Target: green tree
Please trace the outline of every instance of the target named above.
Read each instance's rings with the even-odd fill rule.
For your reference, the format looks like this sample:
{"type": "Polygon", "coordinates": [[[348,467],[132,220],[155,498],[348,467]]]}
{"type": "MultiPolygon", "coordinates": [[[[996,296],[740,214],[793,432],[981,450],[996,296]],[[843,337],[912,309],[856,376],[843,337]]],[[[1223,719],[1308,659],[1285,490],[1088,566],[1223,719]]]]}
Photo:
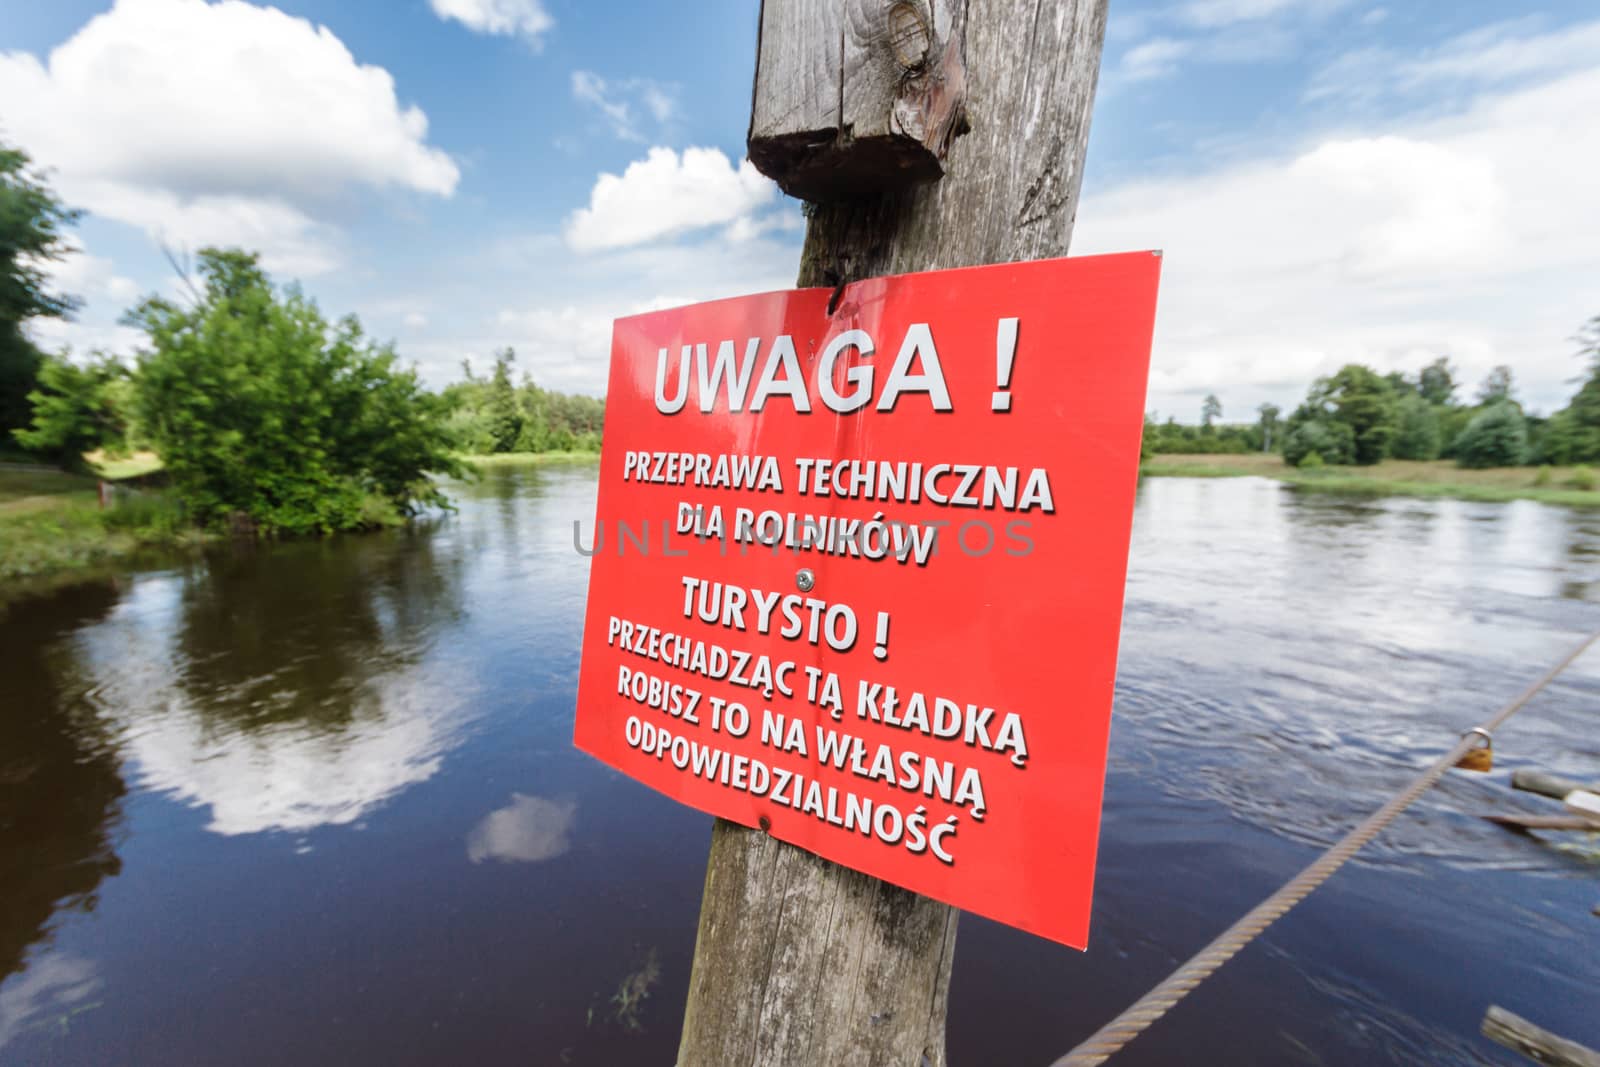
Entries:
{"type": "Polygon", "coordinates": [[[1346,464],[1353,462],[1356,450],[1355,434],[1347,424],[1334,419],[1309,418],[1296,423],[1284,439],[1283,452],[1285,461],[1293,466],[1299,467],[1312,455],[1317,456],[1319,462],[1346,464]]]}
{"type": "Polygon", "coordinates": [[[1478,397],[1480,405],[1492,404],[1513,398],[1514,385],[1512,370],[1508,365],[1498,365],[1493,368],[1480,387],[1478,397]]]}
{"type": "Polygon", "coordinates": [[[78,303],[72,298],[53,293],[47,288],[46,265],[69,252],[63,231],[77,220],[78,213],[63,206],[40,174],[31,168],[28,155],[0,142],[0,447],[10,443],[13,431],[28,426],[33,412],[28,396],[34,390],[44,357],[24,332],[24,323],[35,317],[66,317],[78,303]]]}
{"type": "Polygon", "coordinates": [[[1208,394],[1204,399],[1202,411],[1202,427],[1209,429],[1216,420],[1221,418],[1223,410],[1220,400],[1215,394],[1208,394]]]}
{"type": "Polygon", "coordinates": [[[1274,431],[1277,427],[1281,411],[1277,405],[1270,403],[1263,403],[1258,408],[1259,419],[1258,424],[1262,438],[1262,452],[1270,452],[1274,431]]]}
{"type": "Polygon", "coordinates": [[[1579,346],[1578,355],[1586,361],[1586,376],[1568,405],[1549,419],[1539,440],[1536,459],[1541,462],[1565,464],[1600,462],[1600,314],[1585,323],[1574,340],[1579,346]]]}
{"type": "Polygon", "coordinates": [[[1390,383],[1371,369],[1357,364],[1347,364],[1334,374],[1314,381],[1305,403],[1291,418],[1291,433],[1302,423],[1312,421],[1344,425],[1350,429],[1352,444],[1349,460],[1337,460],[1320,448],[1316,449],[1327,462],[1348,462],[1365,465],[1378,463],[1388,455],[1399,421],[1398,406],[1390,383]]]}
{"type": "Polygon", "coordinates": [[[1384,379],[1388,382],[1394,395],[1398,398],[1403,398],[1417,392],[1418,388],[1402,371],[1392,371],[1384,375],[1384,379]]]}
{"type": "Polygon", "coordinates": [[[514,349],[507,347],[494,356],[494,371],[488,387],[487,403],[488,431],[492,444],[492,451],[498,453],[514,451],[522,434],[524,418],[512,380],[510,368],[515,359],[514,349]]]}
{"type": "Polygon", "coordinates": [[[112,357],[97,355],[81,367],[63,356],[47,357],[39,368],[38,387],[28,395],[32,408],[32,427],[14,432],[21,446],[69,468],[83,468],[83,453],[99,448],[122,449],[127,443],[129,399],[123,386],[130,380],[129,369],[112,357]]]}
{"type": "Polygon", "coordinates": [[[1392,445],[1392,453],[1396,458],[1414,460],[1430,460],[1438,458],[1441,448],[1440,420],[1435,408],[1418,393],[1411,393],[1399,401],[1399,426],[1392,445]]]}
{"type": "Polygon", "coordinates": [[[1489,405],[1472,419],[1455,443],[1456,460],[1460,466],[1477,469],[1521,465],[1527,461],[1529,453],[1526,423],[1522,412],[1509,400],[1489,405]]]}
{"type": "Polygon", "coordinates": [[[1457,387],[1454,372],[1446,357],[1440,357],[1419,371],[1417,390],[1428,403],[1439,406],[1448,406],[1454,403],[1454,394],[1457,387]]]}
{"type": "Polygon", "coordinates": [[[372,500],[405,513],[447,500],[427,474],[464,472],[449,451],[444,400],[422,390],[414,371],[399,369],[393,349],[367,340],[353,315],[331,324],[297,287],[276,290],[252,253],[206,248],[198,259],[204,290],[191,308],[157,297],[146,298],[128,317],[149,336],[138,366],[138,413],[143,430],[160,454],[182,503],[202,522],[245,519],[262,532],[297,534],[355,528],[378,520],[372,500]]]}

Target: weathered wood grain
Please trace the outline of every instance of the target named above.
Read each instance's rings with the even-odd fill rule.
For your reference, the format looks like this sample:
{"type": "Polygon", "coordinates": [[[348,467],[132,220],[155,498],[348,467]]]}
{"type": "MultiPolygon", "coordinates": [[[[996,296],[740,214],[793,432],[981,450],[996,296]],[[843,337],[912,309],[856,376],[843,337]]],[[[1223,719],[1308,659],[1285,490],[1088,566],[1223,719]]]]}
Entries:
{"type": "Polygon", "coordinates": [[[1560,1037],[1498,1006],[1490,1006],[1482,1022],[1481,1031],[1484,1036],[1537,1062],[1555,1067],[1600,1067],[1600,1053],[1580,1044],[1560,1037]]]}
{"type": "Polygon", "coordinates": [[[814,206],[803,257],[802,280],[818,284],[831,271],[848,278],[1065,255],[1075,217],[1106,16],[1106,0],[973,0],[967,7],[965,33],[966,109],[970,131],[951,143],[942,180],[871,197],[814,206]]]}
{"type": "Polygon", "coordinates": [[[841,123],[842,50],[844,15],[840,0],[779,0],[762,4],[749,140],[767,142],[802,134],[814,141],[832,141],[841,123]]]}
{"type": "MultiPolygon", "coordinates": [[[[679,1067],[922,1067],[944,1067],[946,1004],[957,922],[956,910],[825,861],[757,831],[718,821],[713,834],[679,1059],[679,1067]]],[[[964,31],[966,84],[971,132],[951,144],[942,181],[812,208],[797,284],[811,286],[884,274],[1066,255],[1072,231],[1106,20],[1106,0],[969,0],[964,31]]],[[[766,10],[795,0],[765,0],[761,56],[780,46],[766,10]]],[[[781,112],[782,99],[764,105],[781,112]]]]}
{"type": "Polygon", "coordinates": [[[1511,784],[1514,789],[1533,792],[1559,800],[1564,799],[1570,792],[1591,788],[1581,782],[1529,769],[1519,769],[1513,772],[1511,784]]]}
{"type": "Polygon", "coordinates": [[[814,201],[855,198],[864,189],[884,190],[940,177],[942,158],[963,123],[962,5],[956,0],[766,0],[763,7],[747,152],[753,163],[791,195],[814,201]]]}
{"type": "Polygon", "coordinates": [[[953,909],[835,865],[759,832],[719,820],[715,826],[678,1064],[683,1065],[795,1065],[944,1064],[944,1017],[957,916],[953,909]]]}

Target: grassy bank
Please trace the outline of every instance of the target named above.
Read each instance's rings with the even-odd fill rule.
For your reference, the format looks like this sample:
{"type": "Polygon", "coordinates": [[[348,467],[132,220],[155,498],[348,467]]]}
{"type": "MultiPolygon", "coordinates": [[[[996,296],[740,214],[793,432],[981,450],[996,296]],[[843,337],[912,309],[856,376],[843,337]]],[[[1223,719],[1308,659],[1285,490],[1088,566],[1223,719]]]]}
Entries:
{"type": "Polygon", "coordinates": [[[584,451],[548,451],[544,452],[520,452],[485,454],[464,454],[460,458],[472,466],[481,468],[528,465],[598,463],[600,453],[584,451]]]}
{"type": "Polygon", "coordinates": [[[205,535],[187,525],[170,499],[158,492],[114,491],[111,505],[101,508],[97,478],[53,470],[0,465],[0,584],[6,592],[20,582],[111,563],[150,548],[194,545],[204,541],[205,535]]]}
{"type": "Polygon", "coordinates": [[[1311,470],[1294,469],[1276,455],[1245,454],[1237,455],[1158,455],[1141,463],[1141,473],[1148,476],[1209,477],[1252,476],[1272,478],[1307,490],[1355,495],[1396,495],[1501,502],[1522,499],[1562,505],[1600,507],[1600,491],[1571,488],[1574,468],[1553,466],[1543,478],[1538,468],[1519,467],[1472,470],[1459,468],[1451,461],[1416,461],[1388,460],[1370,467],[1327,467],[1311,470]]]}
{"type": "MultiPolygon", "coordinates": [[[[116,565],[146,550],[198,546],[219,536],[187,524],[173,500],[159,489],[151,489],[149,476],[162,468],[153,452],[112,459],[93,452],[85,457],[96,473],[114,486],[109,507],[100,506],[98,476],[69,473],[29,463],[0,463],[0,598],[63,575],[116,565]]],[[[599,458],[592,452],[549,452],[462,456],[474,468],[498,468],[527,465],[590,464],[599,458]]],[[[392,506],[374,496],[366,518],[372,527],[393,525],[403,521],[392,506]]]]}

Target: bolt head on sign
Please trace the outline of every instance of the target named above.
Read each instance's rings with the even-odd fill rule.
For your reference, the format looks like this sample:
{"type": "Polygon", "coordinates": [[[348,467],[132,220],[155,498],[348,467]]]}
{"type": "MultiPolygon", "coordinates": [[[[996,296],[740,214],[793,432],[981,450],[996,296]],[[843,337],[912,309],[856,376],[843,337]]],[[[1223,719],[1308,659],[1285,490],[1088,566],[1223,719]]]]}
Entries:
{"type": "Polygon", "coordinates": [[[774,292],[623,318],[615,324],[575,730],[577,747],[673,798],[903,887],[1078,948],[1087,944],[1100,809],[1160,258],[1148,252],[988,266],[872,279],[848,285],[831,316],[829,288],[774,292]]]}

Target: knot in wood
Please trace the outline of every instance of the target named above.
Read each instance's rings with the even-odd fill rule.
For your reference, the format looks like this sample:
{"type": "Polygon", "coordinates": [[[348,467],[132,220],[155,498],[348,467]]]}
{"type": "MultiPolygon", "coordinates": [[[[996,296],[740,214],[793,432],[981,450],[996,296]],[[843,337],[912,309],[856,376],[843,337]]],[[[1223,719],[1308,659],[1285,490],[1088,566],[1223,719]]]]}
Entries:
{"type": "Polygon", "coordinates": [[[921,69],[926,61],[931,45],[931,34],[926,13],[916,0],[896,0],[888,6],[886,14],[886,38],[893,56],[902,69],[909,72],[921,69]]]}

